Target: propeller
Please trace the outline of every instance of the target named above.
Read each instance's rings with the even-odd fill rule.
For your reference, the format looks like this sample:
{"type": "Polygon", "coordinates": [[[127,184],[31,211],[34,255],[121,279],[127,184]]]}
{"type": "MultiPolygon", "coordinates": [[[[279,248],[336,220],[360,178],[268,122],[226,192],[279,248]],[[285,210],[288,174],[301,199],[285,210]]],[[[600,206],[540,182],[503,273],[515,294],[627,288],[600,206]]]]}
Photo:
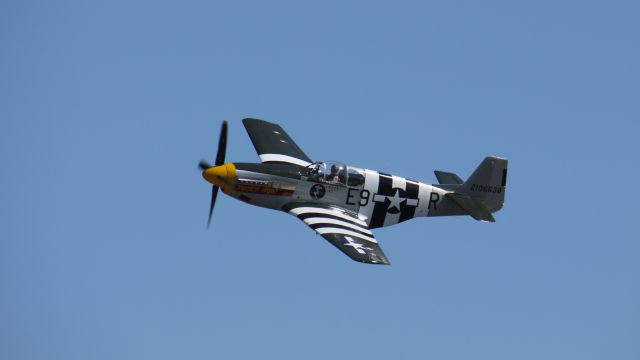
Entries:
{"type": "MultiPolygon", "coordinates": [[[[225,119],[222,124],[215,161],[215,166],[223,165],[225,160],[227,139],[228,123],[225,119]]],[[[218,185],[213,185],[212,188],[210,207],[208,219],[207,228],[209,228],[211,222],[213,210],[219,189],[218,185]]],[[[199,161],[199,167],[203,172],[212,167],[211,164],[204,160],[199,161]]]]}

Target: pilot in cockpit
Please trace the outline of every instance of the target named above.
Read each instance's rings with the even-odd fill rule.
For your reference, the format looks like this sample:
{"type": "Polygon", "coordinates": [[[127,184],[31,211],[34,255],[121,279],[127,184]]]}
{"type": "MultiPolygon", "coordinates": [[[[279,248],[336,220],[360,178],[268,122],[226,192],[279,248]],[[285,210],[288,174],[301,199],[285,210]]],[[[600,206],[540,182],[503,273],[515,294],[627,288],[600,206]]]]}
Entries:
{"type": "Polygon", "coordinates": [[[331,166],[331,170],[330,174],[327,174],[326,178],[326,182],[331,183],[340,183],[340,177],[338,173],[340,169],[339,165],[334,164],[331,166]]]}

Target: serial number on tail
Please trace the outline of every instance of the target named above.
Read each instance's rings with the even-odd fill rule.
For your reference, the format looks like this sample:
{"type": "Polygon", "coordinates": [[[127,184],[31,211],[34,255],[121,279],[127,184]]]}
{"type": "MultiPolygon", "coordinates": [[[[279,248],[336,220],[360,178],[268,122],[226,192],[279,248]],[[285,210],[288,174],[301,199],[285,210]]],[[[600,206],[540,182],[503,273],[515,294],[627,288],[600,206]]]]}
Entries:
{"type": "Polygon", "coordinates": [[[498,194],[502,194],[503,188],[499,186],[494,186],[482,185],[472,184],[470,189],[471,191],[482,192],[498,194]]]}

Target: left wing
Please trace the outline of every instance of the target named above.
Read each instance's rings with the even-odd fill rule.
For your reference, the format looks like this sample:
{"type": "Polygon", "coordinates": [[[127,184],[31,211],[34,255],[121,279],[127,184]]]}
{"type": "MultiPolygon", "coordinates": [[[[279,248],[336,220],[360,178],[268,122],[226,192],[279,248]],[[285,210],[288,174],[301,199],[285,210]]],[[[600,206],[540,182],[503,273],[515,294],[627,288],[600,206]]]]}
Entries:
{"type": "Polygon", "coordinates": [[[262,120],[246,118],[248,119],[243,119],[243,123],[262,162],[267,163],[288,163],[303,166],[309,165],[312,161],[298,146],[288,134],[279,125],[262,120]]]}
{"type": "Polygon", "coordinates": [[[284,210],[299,218],[320,235],[352,259],[359,262],[375,264],[391,264],[371,232],[364,221],[360,219],[354,214],[346,210],[332,206],[324,206],[319,204],[301,203],[292,203],[285,206],[284,210]]]}

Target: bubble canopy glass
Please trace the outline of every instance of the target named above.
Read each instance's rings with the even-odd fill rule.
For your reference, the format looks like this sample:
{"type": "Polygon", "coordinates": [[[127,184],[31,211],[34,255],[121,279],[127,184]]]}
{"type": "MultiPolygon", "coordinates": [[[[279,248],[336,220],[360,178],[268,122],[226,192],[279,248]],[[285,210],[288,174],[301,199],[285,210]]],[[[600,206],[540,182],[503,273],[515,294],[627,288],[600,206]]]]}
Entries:
{"type": "Polygon", "coordinates": [[[364,170],[358,168],[347,166],[343,163],[331,161],[327,161],[323,162],[316,162],[311,164],[306,167],[306,174],[311,181],[340,185],[357,186],[364,184],[364,170]]]}

